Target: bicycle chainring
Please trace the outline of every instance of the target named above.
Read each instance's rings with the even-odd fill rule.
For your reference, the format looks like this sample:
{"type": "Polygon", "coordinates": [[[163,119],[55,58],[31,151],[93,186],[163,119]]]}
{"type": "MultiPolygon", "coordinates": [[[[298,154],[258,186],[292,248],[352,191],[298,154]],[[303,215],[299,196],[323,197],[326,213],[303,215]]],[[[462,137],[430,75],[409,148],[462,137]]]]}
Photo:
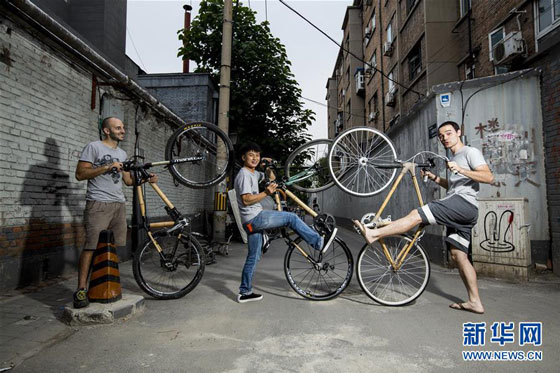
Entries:
{"type": "Polygon", "coordinates": [[[322,236],[333,231],[336,225],[335,217],[329,214],[323,213],[319,214],[314,218],[313,225],[316,231],[322,236]]]}

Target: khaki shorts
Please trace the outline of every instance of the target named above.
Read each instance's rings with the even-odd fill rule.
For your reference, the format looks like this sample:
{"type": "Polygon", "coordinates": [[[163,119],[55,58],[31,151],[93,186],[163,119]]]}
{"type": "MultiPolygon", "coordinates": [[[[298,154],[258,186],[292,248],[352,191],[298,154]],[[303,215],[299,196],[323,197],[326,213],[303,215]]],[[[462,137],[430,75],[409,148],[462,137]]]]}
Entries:
{"type": "Polygon", "coordinates": [[[100,232],[104,230],[112,230],[115,238],[115,246],[121,247],[126,245],[126,239],[127,231],[125,203],[117,202],[86,201],[86,206],[84,212],[84,226],[86,233],[86,241],[84,246],[84,250],[96,250],[100,232]]]}

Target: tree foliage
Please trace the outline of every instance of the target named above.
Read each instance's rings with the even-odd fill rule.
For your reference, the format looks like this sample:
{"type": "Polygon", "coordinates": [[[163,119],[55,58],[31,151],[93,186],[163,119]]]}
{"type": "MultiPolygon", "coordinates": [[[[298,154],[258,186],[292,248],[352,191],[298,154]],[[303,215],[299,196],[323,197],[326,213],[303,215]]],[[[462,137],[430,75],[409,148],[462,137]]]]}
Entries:
{"type": "MultiPolygon", "coordinates": [[[[233,8],[233,34],[229,130],[238,134],[238,143],[252,141],[261,145],[264,154],[283,162],[292,151],[310,139],[307,129],[314,118],[312,110],[304,109],[301,100],[301,91],[290,68],[291,64],[283,44],[271,34],[268,22],[257,23],[254,11],[238,2],[233,8]]],[[[218,85],[221,61],[223,6],[223,0],[203,0],[200,4],[199,14],[192,21],[190,30],[179,30],[179,39],[187,43],[179,50],[178,56],[188,55],[189,59],[196,62],[197,66],[196,72],[206,72],[211,74],[214,80],[218,85]]]]}

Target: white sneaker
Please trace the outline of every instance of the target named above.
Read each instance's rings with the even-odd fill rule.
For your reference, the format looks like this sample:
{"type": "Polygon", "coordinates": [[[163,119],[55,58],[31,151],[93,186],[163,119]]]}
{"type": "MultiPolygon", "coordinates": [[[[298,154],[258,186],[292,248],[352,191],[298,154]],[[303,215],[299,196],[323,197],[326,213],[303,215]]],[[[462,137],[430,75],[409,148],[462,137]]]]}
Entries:
{"type": "Polygon", "coordinates": [[[338,229],[335,227],[332,232],[331,232],[324,237],[324,245],[321,251],[321,254],[324,254],[328,249],[336,236],[338,229]]]}

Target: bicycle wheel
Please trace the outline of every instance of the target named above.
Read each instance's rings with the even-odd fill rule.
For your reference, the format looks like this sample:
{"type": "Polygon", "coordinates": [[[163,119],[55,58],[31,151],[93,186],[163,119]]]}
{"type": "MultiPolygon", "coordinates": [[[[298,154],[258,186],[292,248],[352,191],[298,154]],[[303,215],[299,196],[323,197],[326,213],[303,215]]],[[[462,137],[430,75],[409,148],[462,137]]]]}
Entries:
{"type": "MultiPolygon", "coordinates": [[[[353,271],[353,258],[351,253],[346,244],[336,236],[328,251],[324,255],[320,264],[316,266],[308,260],[294,245],[290,245],[286,253],[284,261],[284,269],[287,280],[294,291],[305,298],[313,300],[326,300],[331,299],[339,295],[349,285],[353,271]]],[[[305,252],[309,256],[317,260],[319,252],[311,247],[299,237],[295,241],[305,252]]]]}
{"type": "Polygon", "coordinates": [[[394,164],[397,157],[395,147],[388,137],[376,129],[365,127],[355,127],[342,132],[334,141],[328,156],[329,169],[334,182],[343,190],[352,195],[363,197],[374,195],[379,193],[390,185],[396,173],[396,168],[381,168],[381,166],[394,164]]]}
{"type": "Polygon", "coordinates": [[[205,267],[205,259],[202,247],[190,234],[159,235],[155,233],[154,238],[163,251],[164,260],[150,239],[146,241],[143,248],[135,256],[133,262],[133,274],[138,285],[149,295],[158,299],[174,299],[182,297],[194,289],[200,281],[203,275],[205,267]]]}
{"type": "MultiPolygon", "coordinates": [[[[365,293],[373,300],[384,305],[397,306],[408,304],[420,296],[425,289],[429,280],[430,272],[430,267],[428,258],[421,246],[416,243],[412,246],[402,265],[398,270],[394,270],[384,253],[379,240],[373,244],[364,246],[359,254],[357,264],[357,275],[359,284],[365,293]]],[[[405,249],[412,239],[405,236],[387,236],[383,240],[392,258],[396,258],[401,251],[405,249]]]]}
{"type": "Polygon", "coordinates": [[[320,139],[311,141],[299,147],[289,155],[285,167],[285,175],[288,179],[293,178],[293,183],[290,181],[286,184],[292,186],[295,190],[311,193],[321,191],[329,188],[334,184],[328,168],[328,154],[333,142],[327,139],[320,139]]]}
{"type": "Polygon", "coordinates": [[[234,163],[233,146],[230,140],[224,132],[213,124],[205,122],[193,122],[180,127],[172,134],[167,143],[165,153],[166,160],[170,161],[169,170],[175,180],[186,186],[194,188],[205,188],[216,184],[222,180],[234,163]]]}

